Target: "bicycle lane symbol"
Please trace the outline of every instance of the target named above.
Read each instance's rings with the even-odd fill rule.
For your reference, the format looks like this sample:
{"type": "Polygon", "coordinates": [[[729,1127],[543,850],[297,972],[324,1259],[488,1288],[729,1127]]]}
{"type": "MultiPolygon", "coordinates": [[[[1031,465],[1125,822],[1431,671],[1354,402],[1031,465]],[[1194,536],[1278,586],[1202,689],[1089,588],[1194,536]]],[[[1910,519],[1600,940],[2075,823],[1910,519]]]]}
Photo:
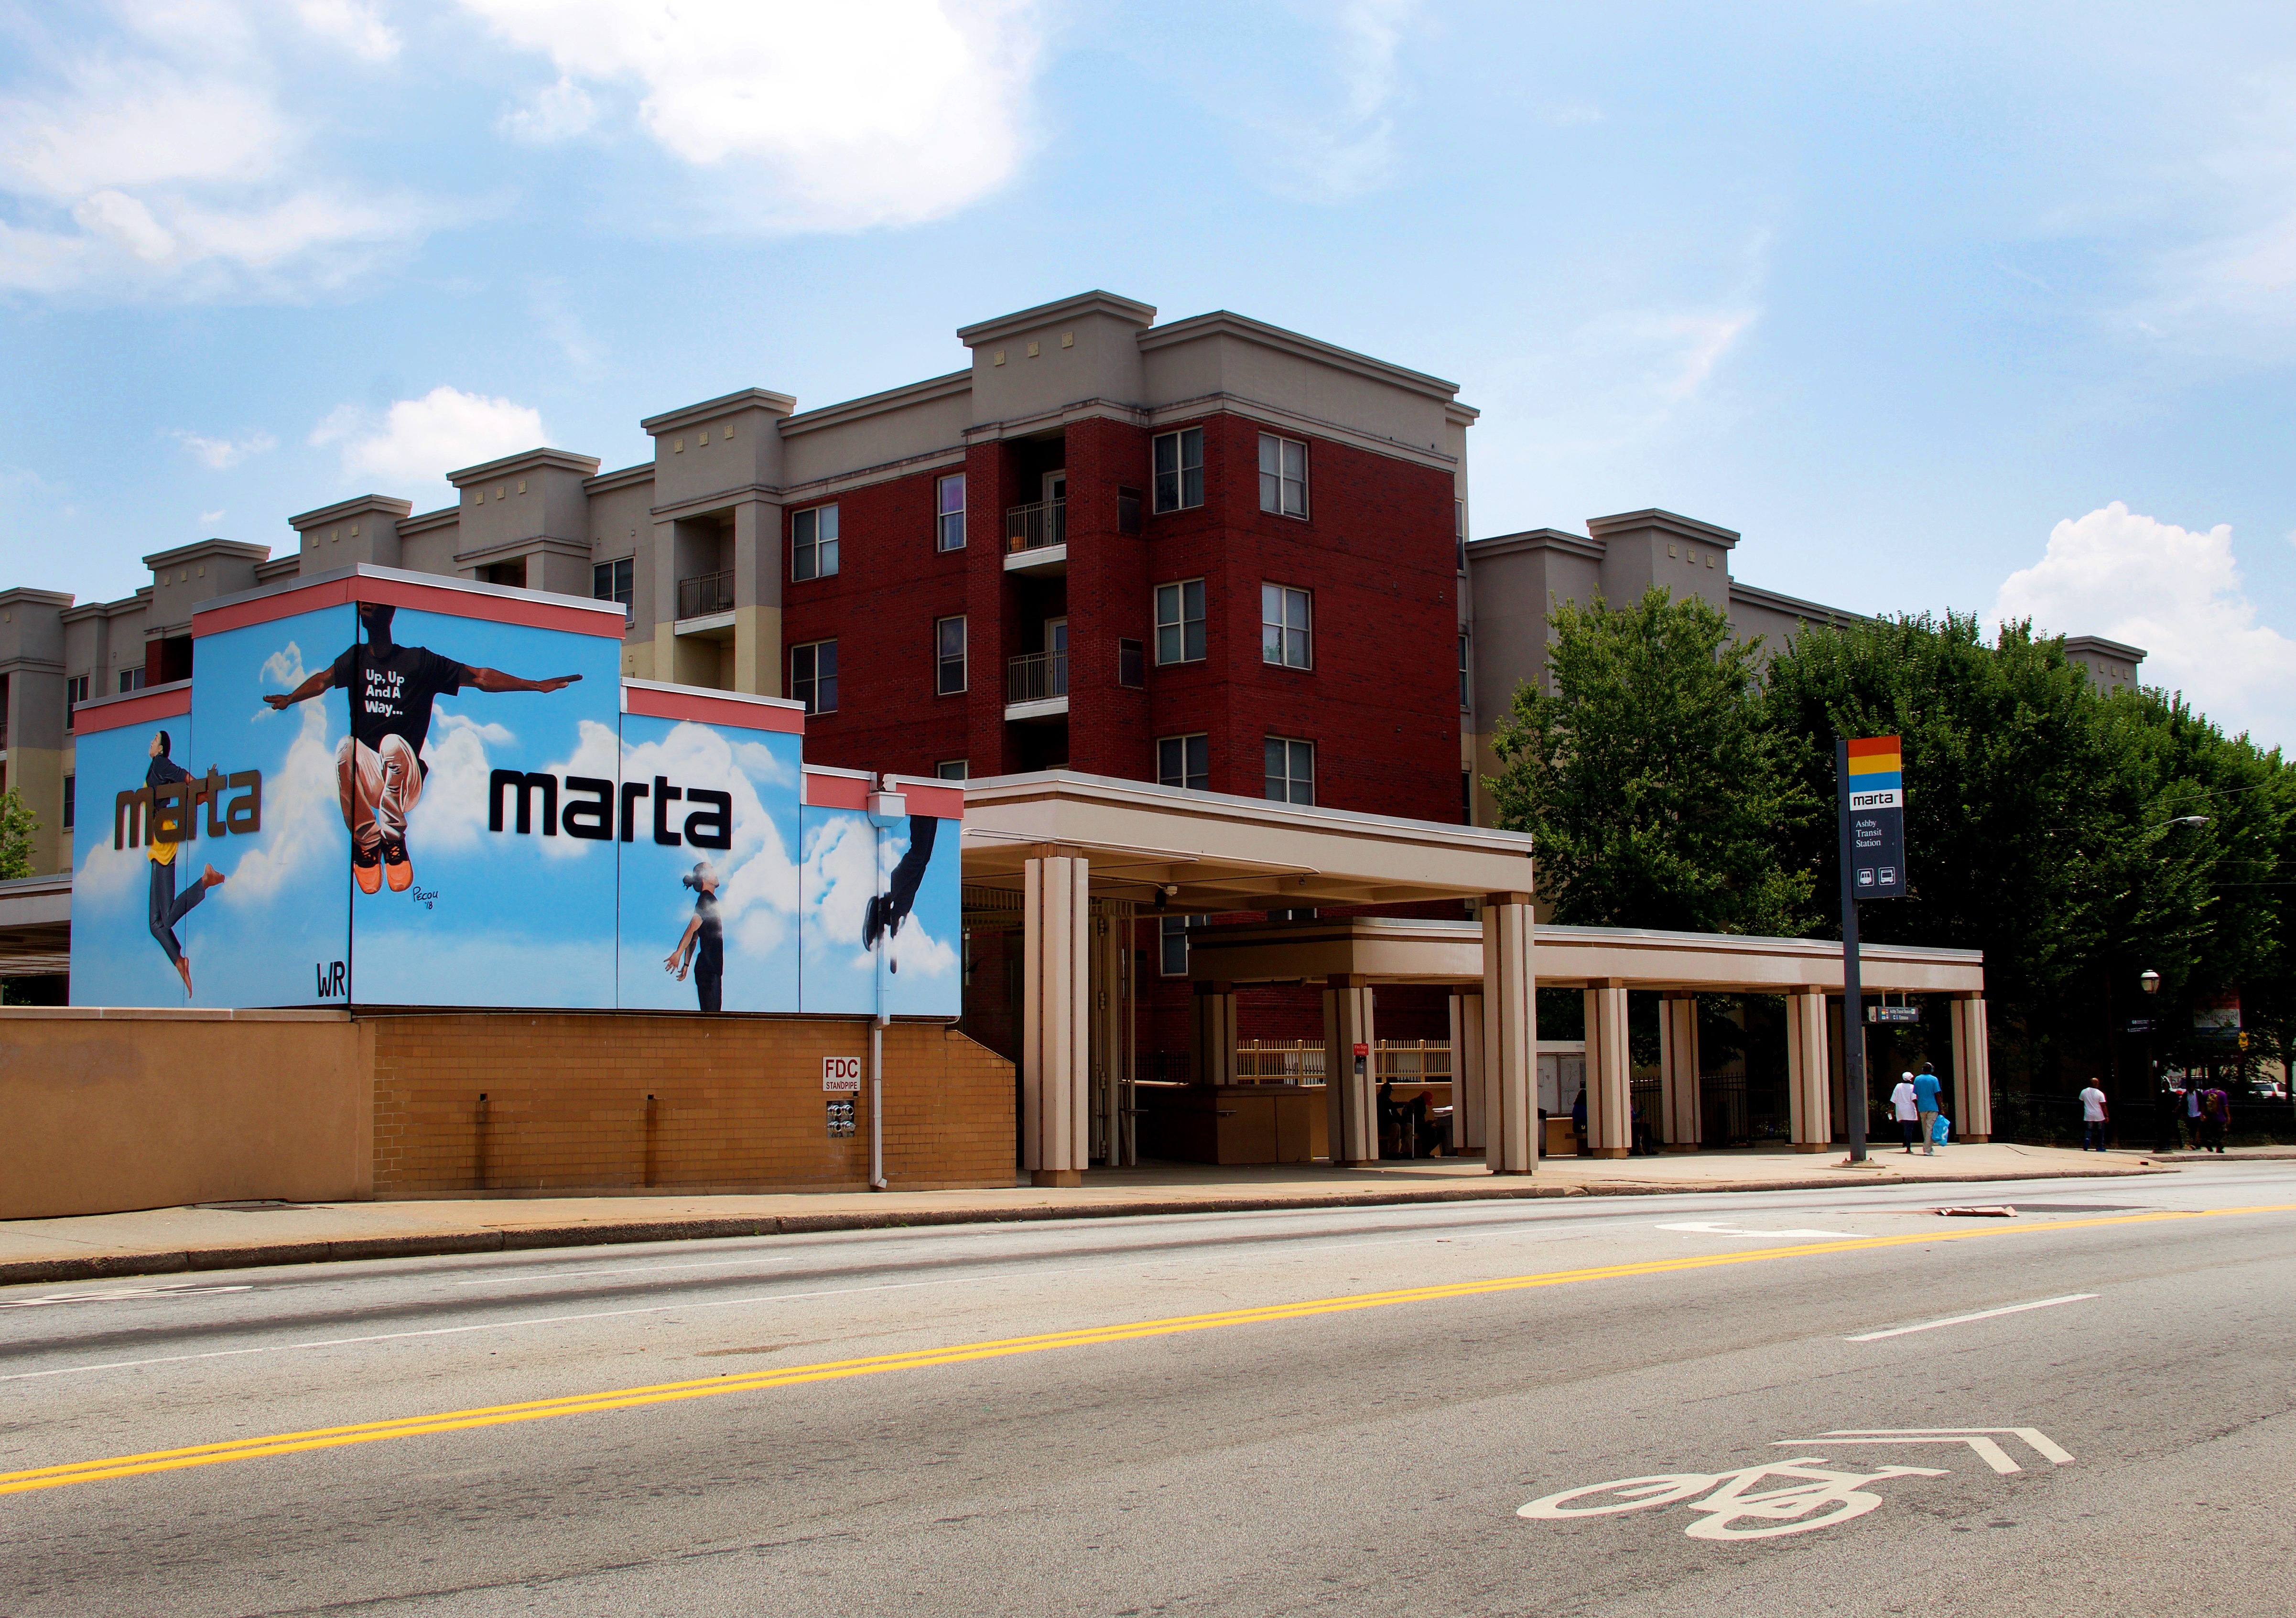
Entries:
{"type": "Polygon", "coordinates": [[[1618,1515],[1684,1503],[1699,1516],[1685,1532],[1687,1537],[1710,1540],[1762,1539],[1812,1532],[1857,1518],[1882,1505],[1883,1497],[1862,1486],[1897,1477],[1936,1478],[1950,1475],[1945,1469],[1890,1466],[1866,1473],[1829,1468],[1824,1458],[1806,1456],[1714,1474],[1653,1475],[1585,1486],[1534,1500],[1519,1508],[1517,1516],[1534,1520],[1563,1520],[1618,1515]],[[1770,1478],[1791,1480],[1781,1487],[1759,1487],[1770,1478]]]}

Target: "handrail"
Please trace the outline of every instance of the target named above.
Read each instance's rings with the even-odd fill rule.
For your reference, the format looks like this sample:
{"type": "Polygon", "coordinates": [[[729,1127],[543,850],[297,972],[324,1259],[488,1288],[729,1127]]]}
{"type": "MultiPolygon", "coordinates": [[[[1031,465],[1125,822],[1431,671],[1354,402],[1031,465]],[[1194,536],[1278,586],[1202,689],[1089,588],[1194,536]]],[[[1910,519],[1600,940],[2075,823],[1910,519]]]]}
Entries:
{"type": "Polygon", "coordinates": [[[683,579],[678,582],[678,618],[682,620],[733,610],[734,606],[734,571],[727,569],[683,579]]]}
{"type": "Polygon", "coordinates": [[[1058,499],[1007,508],[1005,549],[1010,554],[1065,543],[1065,500],[1058,499]]]}
{"type": "Polygon", "coordinates": [[[1007,703],[1014,704],[1062,698],[1068,694],[1068,651],[1059,650],[1016,657],[1009,662],[1007,703]]]}

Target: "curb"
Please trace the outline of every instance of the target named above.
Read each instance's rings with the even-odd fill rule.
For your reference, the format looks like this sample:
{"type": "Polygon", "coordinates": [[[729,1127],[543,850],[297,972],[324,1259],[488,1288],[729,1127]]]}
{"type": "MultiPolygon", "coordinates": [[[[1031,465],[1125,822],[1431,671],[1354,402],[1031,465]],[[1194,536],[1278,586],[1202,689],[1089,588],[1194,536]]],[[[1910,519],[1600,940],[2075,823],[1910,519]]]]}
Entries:
{"type": "MultiPolygon", "coordinates": [[[[1839,1189],[1857,1181],[1808,1177],[1784,1181],[1728,1181],[1689,1187],[1635,1181],[1600,1186],[1509,1185],[1479,1189],[1343,1192],[1317,1197],[1234,1197],[1061,1205],[640,1221],[253,1245],[0,1263],[0,1286],[481,1253],[958,1225],[1500,1201],[1839,1189]]],[[[2173,1171],[2133,1167],[1977,1174],[1921,1181],[1940,1186],[2009,1181],[2143,1177],[2173,1171]]]]}

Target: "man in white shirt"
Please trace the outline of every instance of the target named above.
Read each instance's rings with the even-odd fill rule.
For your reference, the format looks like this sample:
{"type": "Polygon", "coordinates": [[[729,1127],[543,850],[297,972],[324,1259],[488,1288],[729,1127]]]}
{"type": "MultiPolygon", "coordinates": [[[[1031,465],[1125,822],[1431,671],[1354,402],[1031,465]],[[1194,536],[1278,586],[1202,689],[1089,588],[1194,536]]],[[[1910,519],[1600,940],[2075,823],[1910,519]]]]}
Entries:
{"type": "Polygon", "coordinates": [[[1906,1153],[1910,1156],[1914,1153],[1915,1139],[1921,1126],[1916,1091],[1911,1072],[1905,1072],[1890,1096],[1896,1118],[1900,1122],[1906,1153]]]}
{"type": "Polygon", "coordinates": [[[2094,1148],[2100,1153],[2105,1150],[2106,1109],[2106,1098],[2093,1080],[2078,1094],[2084,1112],[2084,1150],[2094,1148]]]}

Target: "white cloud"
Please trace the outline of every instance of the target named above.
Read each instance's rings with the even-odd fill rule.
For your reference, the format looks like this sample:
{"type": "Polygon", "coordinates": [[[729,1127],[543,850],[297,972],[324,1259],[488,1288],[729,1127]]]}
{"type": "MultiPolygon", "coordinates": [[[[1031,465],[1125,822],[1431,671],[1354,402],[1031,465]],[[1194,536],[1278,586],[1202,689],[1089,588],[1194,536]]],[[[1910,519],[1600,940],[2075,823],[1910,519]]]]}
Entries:
{"type": "Polygon", "coordinates": [[[269,433],[258,430],[236,439],[212,437],[177,429],[172,434],[201,464],[213,470],[228,470],[254,455],[266,453],[276,447],[276,440],[269,433]]]}
{"type": "MultiPolygon", "coordinates": [[[[873,956],[859,946],[868,900],[889,883],[894,869],[909,845],[906,834],[887,835],[883,839],[875,878],[872,875],[873,838],[865,819],[858,814],[831,815],[814,834],[806,852],[803,891],[807,897],[808,936],[828,949],[850,951],[842,962],[850,971],[873,971],[873,956]]],[[[928,935],[922,918],[913,910],[892,939],[890,960],[905,974],[935,978],[955,968],[957,958],[950,943],[928,935]]],[[[808,953],[808,972],[816,969],[808,953]]]]}
{"type": "Polygon", "coordinates": [[[296,10],[302,23],[315,34],[341,45],[363,60],[377,63],[395,59],[400,49],[399,35],[384,22],[377,8],[357,0],[297,0],[296,10]]]}
{"type": "Polygon", "coordinates": [[[497,122],[501,131],[512,139],[532,144],[549,144],[586,133],[598,120],[595,102],[578,83],[563,77],[528,97],[523,102],[506,110],[497,122]]]}
{"type": "Polygon", "coordinates": [[[488,821],[488,793],[490,767],[486,747],[512,745],[515,734],[501,724],[451,712],[434,699],[431,729],[421,755],[429,766],[417,803],[408,816],[407,841],[411,850],[466,850],[475,847],[488,821]]]}
{"type": "Polygon", "coordinates": [[[203,527],[211,527],[221,520],[226,513],[222,508],[212,511],[206,511],[200,513],[199,523],[203,527]]]}
{"type": "MultiPolygon", "coordinates": [[[[323,699],[304,702],[294,711],[299,731],[287,749],[283,769],[264,781],[263,822],[271,834],[259,847],[238,859],[217,896],[235,907],[266,904],[290,886],[337,870],[342,846],[336,829],[341,825],[334,744],[329,739],[329,706],[323,699]]],[[[266,675],[284,664],[279,654],[264,665],[266,675]]],[[[291,644],[294,669],[299,676],[300,652],[291,644]]]]}
{"type": "Polygon", "coordinates": [[[1334,110],[1308,117],[1263,117],[1254,121],[1262,133],[1275,141],[1291,177],[1287,189],[1315,201],[1338,201],[1360,195],[1389,182],[1395,168],[1393,109],[1404,92],[1398,56],[1408,25],[1421,8],[1419,0],[1349,0],[1327,14],[1341,102],[1334,110]]]}
{"type": "Polygon", "coordinates": [[[537,411],[506,399],[467,393],[443,384],[419,398],[396,401],[380,417],[351,404],[340,405],[315,428],[308,440],[314,447],[340,444],[344,478],[353,481],[372,478],[395,489],[432,484],[449,471],[550,443],[537,411]]]}
{"type": "Polygon", "coordinates": [[[848,230],[941,218],[999,189],[1019,168],[1039,43],[1028,0],[849,0],[830,6],[806,0],[463,0],[509,45],[548,56],[560,78],[505,121],[523,139],[570,132],[594,94],[635,95],[636,122],[666,152],[701,171],[726,222],[776,229],[848,230]]]}
{"type": "Polygon", "coordinates": [[[2194,531],[2134,512],[2116,503],[2053,527],[2043,559],[2004,581],[1996,601],[1994,620],[2030,617],[2044,633],[2093,633],[2146,649],[2144,683],[2183,691],[2197,707],[2231,731],[2255,730],[2267,747],[2295,739],[2290,693],[2296,689],[2296,642],[2258,620],[2237,568],[2228,524],[2194,531]]]}
{"type": "MultiPolygon", "coordinates": [[[[685,787],[726,791],[733,799],[733,846],[707,856],[719,873],[720,919],[744,953],[759,960],[782,947],[794,924],[800,899],[796,862],[757,790],[757,780],[785,785],[791,773],[766,746],[731,743],[723,732],[689,722],[674,726],[663,740],[627,747],[621,754],[620,778],[626,780],[647,780],[659,774],[685,787]]],[[[626,899],[626,914],[634,918],[643,900],[634,893],[626,899]]],[[[598,774],[613,776],[611,763],[598,774]]]]}
{"type": "MultiPolygon", "coordinates": [[[[0,290],[79,296],[290,297],[335,286],[428,232],[439,211],[402,193],[369,196],[320,171],[316,126],[282,105],[286,73],[270,59],[279,36],[266,0],[179,0],[179,4],[119,7],[115,35],[93,26],[77,53],[34,58],[0,97],[0,194],[13,199],[15,218],[0,225],[0,290]]],[[[302,0],[297,9],[308,27],[373,61],[396,51],[396,37],[357,0],[302,0]]]]}

